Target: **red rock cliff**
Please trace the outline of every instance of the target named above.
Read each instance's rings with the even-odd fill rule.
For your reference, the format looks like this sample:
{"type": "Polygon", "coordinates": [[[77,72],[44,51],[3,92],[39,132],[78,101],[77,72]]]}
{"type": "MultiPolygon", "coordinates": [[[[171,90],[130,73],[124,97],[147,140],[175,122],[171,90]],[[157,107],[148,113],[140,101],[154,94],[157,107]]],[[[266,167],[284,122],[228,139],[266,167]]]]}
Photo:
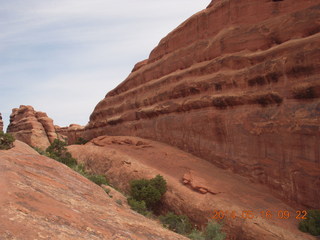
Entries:
{"type": "Polygon", "coordinates": [[[267,0],[216,0],[211,3],[208,8],[194,15],[161,40],[159,44],[151,53],[149,59],[137,64],[127,79],[105,97],[96,107],[90,118],[86,134],[88,138],[106,134],[113,135],[132,135],[161,141],[178,147],[224,168],[228,169],[269,186],[273,193],[288,201],[315,208],[320,208],[320,102],[319,98],[320,94],[320,0],[292,0],[277,1],[267,0]]]}

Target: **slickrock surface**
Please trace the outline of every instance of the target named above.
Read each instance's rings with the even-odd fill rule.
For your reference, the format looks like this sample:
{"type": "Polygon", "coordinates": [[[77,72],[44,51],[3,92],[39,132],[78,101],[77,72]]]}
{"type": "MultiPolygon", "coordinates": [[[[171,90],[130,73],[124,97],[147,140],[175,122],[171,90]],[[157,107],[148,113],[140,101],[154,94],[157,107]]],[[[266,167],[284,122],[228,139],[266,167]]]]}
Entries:
{"type": "Polygon", "coordinates": [[[134,212],[127,207],[116,204],[101,188],[60,163],[46,157],[38,155],[34,150],[22,142],[16,141],[13,149],[6,151],[0,151],[0,240],[14,239],[19,240],[51,239],[68,240],[93,240],[97,239],[106,240],[179,240],[187,239],[165,229],[157,223],[134,212]]]}
{"type": "Polygon", "coordinates": [[[90,118],[90,122],[84,133],[87,139],[103,135],[137,136],[163,142],[177,147],[204,159],[222,168],[231,170],[267,186],[272,193],[292,204],[302,204],[309,208],[320,208],[320,77],[320,0],[287,0],[281,1],[263,0],[214,0],[208,8],[194,15],[161,40],[159,44],[151,53],[148,59],[137,64],[127,79],[105,97],[96,107],[90,118]]]}
{"type": "Polygon", "coordinates": [[[46,113],[42,112],[35,111],[32,106],[26,106],[22,105],[18,108],[14,108],[10,117],[10,123],[8,127],[7,132],[12,134],[16,139],[24,142],[31,146],[38,147],[44,149],[48,147],[58,136],[54,127],[52,119],[48,117],[46,113]]]}
{"type": "Polygon", "coordinates": [[[0,115],[0,131],[3,131],[3,122],[1,112],[0,115]]]}
{"type": "Polygon", "coordinates": [[[248,179],[218,168],[204,160],[165,144],[135,137],[123,137],[101,136],[84,145],[72,145],[67,148],[78,160],[97,173],[105,174],[116,187],[127,191],[130,180],[141,178],[151,178],[158,174],[163,175],[168,184],[168,190],[164,197],[165,207],[178,213],[187,215],[200,224],[205,224],[209,218],[213,217],[214,210],[229,211],[228,216],[225,220],[224,230],[228,233],[228,239],[239,240],[310,240],[315,238],[299,231],[297,227],[296,210],[271,195],[266,187],[249,182],[248,179]],[[291,216],[288,220],[278,219],[277,212],[286,210],[290,212],[291,216]],[[255,215],[254,219],[241,219],[242,211],[253,211],[255,215]],[[273,215],[272,219],[266,219],[261,216],[261,211],[271,210],[273,215]],[[232,211],[236,212],[237,218],[233,219],[231,215],[232,211]],[[191,185],[184,183],[188,179],[191,185]],[[198,191],[202,189],[207,191],[198,191]]]}

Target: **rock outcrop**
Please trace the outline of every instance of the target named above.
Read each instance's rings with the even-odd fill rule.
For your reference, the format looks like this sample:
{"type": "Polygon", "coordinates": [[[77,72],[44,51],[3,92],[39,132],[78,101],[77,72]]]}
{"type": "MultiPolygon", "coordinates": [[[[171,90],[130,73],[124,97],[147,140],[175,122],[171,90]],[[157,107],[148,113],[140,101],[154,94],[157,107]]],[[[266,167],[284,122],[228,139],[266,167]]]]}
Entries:
{"type": "Polygon", "coordinates": [[[85,127],[77,124],[71,124],[67,127],[63,127],[55,126],[56,131],[59,135],[64,136],[67,140],[68,138],[68,144],[74,144],[80,138],[85,138],[84,133],[85,127]]]}
{"type": "Polygon", "coordinates": [[[0,115],[0,131],[3,131],[3,122],[1,112],[0,115]]]}
{"type": "Polygon", "coordinates": [[[24,142],[31,146],[38,147],[44,149],[48,147],[54,140],[59,137],[57,133],[53,124],[53,120],[48,117],[46,113],[42,112],[35,111],[33,107],[21,105],[20,107],[12,110],[12,114],[10,116],[10,123],[8,127],[7,132],[12,134],[16,139],[24,142]]]}
{"type": "Polygon", "coordinates": [[[109,136],[101,136],[84,145],[72,145],[67,148],[77,160],[96,173],[105,174],[113,185],[122,190],[128,192],[130,181],[134,179],[151,178],[159,174],[163,176],[167,182],[168,188],[163,200],[162,210],[168,210],[187,215],[199,225],[205,225],[209,219],[213,218],[217,210],[225,213],[223,230],[227,233],[228,239],[239,240],[311,240],[315,238],[299,231],[297,227],[298,223],[296,209],[292,208],[270,194],[266,187],[257,184],[251,183],[245,178],[214,166],[207,161],[165,144],[141,138],[121,136],[117,137],[109,136]],[[277,211],[289,211],[291,217],[285,220],[278,218],[277,211]],[[269,219],[260,214],[270,209],[273,217],[269,219]],[[246,211],[252,211],[255,215],[254,219],[245,218],[246,211]],[[236,218],[230,217],[234,211],[236,218]]]}
{"type": "Polygon", "coordinates": [[[100,187],[58,162],[40,155],[24,143],[16,141],[13,149],[6,151],[0,151],[0,233],[0,239],[4,240],[15,239],[31,240],[38,239],[87,240],[109,239],[126,240],[166,240],[170,239],[181,240],[188,239],[166,229],[156,222],[134,212],[127,206],[118,204],[100,187]]]}
{"type": "Polygon", "coordinates": [[[320,208],[320,78],[320,5],[319,0],[298,1],[292,0],[277,1],[267,0],[214,0],[206,9],[194,15],[161,40],[159,44],[151,53],[148,59],[137,64],[127,79],[107,95],[96,107],[91,115],[89,124],[83,133],[87,139],[103,135],[132,135],[164,142],[177,147],[204,159],[222,168],[231,170],[269,187],[269,191],[288,202],[312,208],[320,208]]]}

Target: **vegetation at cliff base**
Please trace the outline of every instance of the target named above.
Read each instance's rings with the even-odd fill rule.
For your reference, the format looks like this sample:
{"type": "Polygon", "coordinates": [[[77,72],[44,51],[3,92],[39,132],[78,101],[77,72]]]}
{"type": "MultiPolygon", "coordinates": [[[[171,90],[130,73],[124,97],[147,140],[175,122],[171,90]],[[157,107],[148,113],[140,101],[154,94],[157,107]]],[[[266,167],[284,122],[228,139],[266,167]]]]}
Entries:
{"type": "Polygon", "coordinates": [[[157,217],[154,214],[154,210],[159,208],[163,196],[167,190],[167,182],[161,175],[157,175],[157,176],[151,179],[142,179],[132,180],[130,183],[130,195],[127,200],[129,205],[131,209],[145,216],[149,217],[151,216],[158,219],[163,225],[165,227],[177,233],[185,236],[191,239],[196,240],[225,240],[226,234],[221,231],[221,225],[218,223],[213,221],[209,221],[204,231],[200,231],[195,228],[188,217],[184,215],[177,215],[173,212],[169,212],[165,215],[161,215],[157,217]]]}
{"type": "Polygon", "coordinates": [[[3,131],[0,131],[0,150],[7,150],[12,148],[13,147],[13,143],[15,140],[15,139],[12,135],[8,133],[4,133],[3,131]]]}
{"type": "Polygon", "coordinates": [[[299,224],[299,229],[303,232],[309,233],[314,236],[320,236],[320,210],[308,210],[307,213],[308,213],[306,219],[301,221],[299,224]]]}

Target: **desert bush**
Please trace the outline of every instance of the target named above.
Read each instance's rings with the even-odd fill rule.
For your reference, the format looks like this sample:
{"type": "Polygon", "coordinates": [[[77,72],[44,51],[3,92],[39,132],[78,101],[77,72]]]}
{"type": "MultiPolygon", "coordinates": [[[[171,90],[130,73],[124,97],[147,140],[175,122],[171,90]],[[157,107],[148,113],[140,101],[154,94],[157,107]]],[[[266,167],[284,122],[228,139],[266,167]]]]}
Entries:
{"type": "Polygon", "coordinates": [[[192,231],[192,225],[188,217],[184,215],[177,215],[171,212],[170,212],[163,216],[160,216],[160,220],[165,227],[175,232],[183,235],[188,234],[192,231]]]}
{"type": "Polygon", "coordinates": [[[306,232],[312,234],[310,235],[319,236],[320,234],[320,210],[309,210],[307,215],[307,219],[303,220],[299,223],[299,228],[302,232],[306,232]]]}
{"type": "Polygon", "coordinates": [[[209,221],[204,231],[202,232],[199,231],[195,229],[188,235],[189,238],[195,240],[223,240],[226,238],[226,234],[221,231],[221,227],[223,227],[217,222],[213,221],[209,221]]]}
{"type": "Polygon", "coordinates": [[[91,181],[95,183],[100,186],[103,185],[109,185],[109,182],[107,178],[103,175],[96,174],[87,172],[83,164],[73,164],[75,165],[71,165],[70,168],[77,172],[91,181]]]}
{"type": "Polygon", "coordinates": [[[85,176],[86,178],[87,173],[83,164],[77,164],[70,167],[72,169],[83,176],[85,176]]]}
{"type": "Polygon", "coordinates": [[[42,149],[38,147],[31,147],[41,155],[46,155],[46,151],[45,151],[42,149]]]}
{"type": "Polygon", "coordinates": [[[148,215],[149,212],[147,208],[146,203],[143,201],[138,201],[132,198],[128,198],[127,200],[129,205],[131,208],[133,210],[145,216],[148,215]]]}
{"type": "Polygon", "coordinates": [[[189,238],[193,240],[205,240],[205,236],[204,238],[203,233],[196,229],[191,230],[193,231],[188,235],[188,239],[189,238]]]}
{"type": "Polygon", "coordinates": [[[103,175],[95,174],[91,173],[87,173],[87,176],[86,177],[91,181],[95,183],[100,186],[103,185],[108,185],[109,183],[105,176],[103,175]]]}
{"type": "Polygon", "coordinates": [[[66,149],[67,143],[58,139],[55,139],[51,145],[46,149],[46,156],[47,156],[56,160],[70,167],[77,165],[77,161],[72,156],[66,149]]]}
{"type": "Polygon", "coordinates": [[[0,133],[0,150],[7,150],[12,148],[13,147],[13,143],[15,140],[15,139],[11,134],[2,132],[1,130],[0,133]]]}
{"type": "Polygon", "coordinates": [[[66,152],[66,149],[67,143],[58,139],[55,139],[51,144],[46,150],[46,152],[50,153],[54,153],[53,154],[60,157],[61,156],[66,152]]]}
{"type": "Polygon", "coordinates": [[[209,221],[204,232],[205,240],[224,240],[226,238],[226,234],[221,231],[222,226],[217,222],[213,221],[209,221]]]}
{"type": "Polygon", "coordinates": [[[146,179],[142,179],[134,180],[130,182],[130,190],[131,196],[134,200],[139,201],[144,201],[148,209],[151,209],[155,207],[159,202],[166,191],[166,182],[162,176],[158,175],[156,177],[150,180],[146,179]]]}
{"type": "Polygon", "coordinates": [[[158,174],[158,175],[150,180],[150,184],[154,187],[160,192],[161,196],[164,195],[167,190],[167,185],[166,181],[162,176],[158,174]]]}

